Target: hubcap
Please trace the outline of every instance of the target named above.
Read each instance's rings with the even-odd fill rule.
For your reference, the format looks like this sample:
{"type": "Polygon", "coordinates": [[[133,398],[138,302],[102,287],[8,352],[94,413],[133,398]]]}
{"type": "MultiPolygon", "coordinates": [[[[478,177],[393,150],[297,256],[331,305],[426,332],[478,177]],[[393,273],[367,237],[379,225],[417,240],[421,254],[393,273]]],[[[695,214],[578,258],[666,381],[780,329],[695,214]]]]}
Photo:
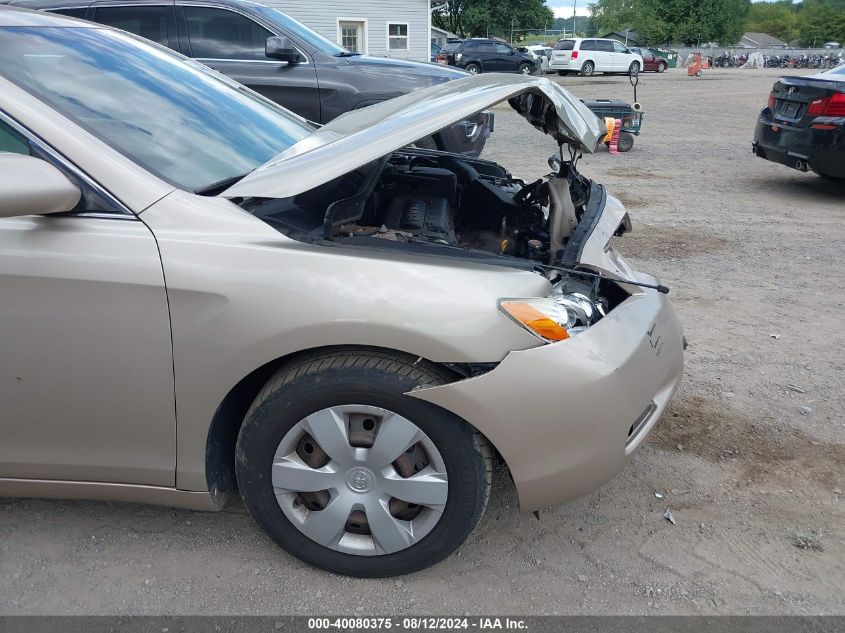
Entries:
{"type": "Polygon", "coordinates": [[[342,405],[321,410],[306,417],[285,434],[275,452],[271,473],[275,495],[281,509],[297,529],[314,541],[333,550],[358,555],[376,555],[394,553],[409,547],[429,534],[440,519],[448,497],[448,481],[442,456],[427,435],[409,420],[386,409],[364,405],[342,405]]]}

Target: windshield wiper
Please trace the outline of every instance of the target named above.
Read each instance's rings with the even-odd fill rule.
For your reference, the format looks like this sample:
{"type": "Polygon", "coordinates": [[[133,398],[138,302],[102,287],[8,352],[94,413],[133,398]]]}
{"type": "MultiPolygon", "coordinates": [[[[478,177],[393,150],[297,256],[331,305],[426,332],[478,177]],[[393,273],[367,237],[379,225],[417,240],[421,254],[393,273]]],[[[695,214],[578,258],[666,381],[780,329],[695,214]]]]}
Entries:
{"type": "Polygon", "coordinates": [[[359,56],[362,54],[360,53],[347,51],[343,51],[335,54],[336,57],[344,57],[359,56]]]}
{"type": "Polygon", "coordinates": [[[201,188],[193,190],[195,194],[205,196],[213,196],[221,193],[238,182],[251,173],[251,171],[242,174],[226,178],[201,188]]]}

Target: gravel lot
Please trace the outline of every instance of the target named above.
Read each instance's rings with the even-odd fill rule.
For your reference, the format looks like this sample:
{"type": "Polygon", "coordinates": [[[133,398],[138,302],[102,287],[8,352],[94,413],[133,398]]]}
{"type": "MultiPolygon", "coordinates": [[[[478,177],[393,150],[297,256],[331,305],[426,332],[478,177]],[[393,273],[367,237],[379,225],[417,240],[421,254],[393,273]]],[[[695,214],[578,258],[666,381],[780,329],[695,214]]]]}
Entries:
{"type": "MultiPolygon", "coordinates": [[[[606,151],[582,158],[581,171],[602,182],[628,205],[635,232],[622,240],[622,249],[638,266],[659,276],[670,288],[690,341],[684,385],[658,428],[630,466],[613,481],[589,497],[534,515],[517,515],[515,494],[505,473],[500,471],[485,519],[460,552],[434,568],[397,580],[362,581],[333,576],[307,567],[270,544],[239,504],[218,515],[124,504],[0,499],[0,614],[88,613],[121,614],[407,614],[604,614],[845,613],[845,466],[845,417],[843,413],[843,348],[845,187],[753,157],[749,147],[755,118],[779,70],[719,70],[694,80],[679,70],[641,78],[638,97],[646,110],[643,133],[630,153],[612,157],[606,151]],[[677,526],[662,516],[671,507],[677,526]]],[[[544,173],[555,144],[502,106],[486,155],[511,167],[517,175],[532,179],[544,173]]],[[[626,77],[563,78],[580,97],[632,97],[626,77]]]]}

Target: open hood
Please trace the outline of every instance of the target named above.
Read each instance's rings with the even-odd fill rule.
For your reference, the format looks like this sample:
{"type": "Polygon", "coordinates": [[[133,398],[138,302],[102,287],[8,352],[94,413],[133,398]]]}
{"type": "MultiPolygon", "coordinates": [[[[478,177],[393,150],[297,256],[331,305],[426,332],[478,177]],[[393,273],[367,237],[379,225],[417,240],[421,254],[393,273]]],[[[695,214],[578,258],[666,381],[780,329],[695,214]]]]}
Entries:
{"type": "Polygon", "coordinates": [[[518,75],[485,74],[451,81],[344,114],[330,122],[252,172],[220,195],[227,198],[287,198],[309,190],[503,101],[510,100],[511,106],[537,128],[562,144],[566,143],[591,154],[606,133],[604,124],[579,99],[557,84],[544,78],[518,75]]]}

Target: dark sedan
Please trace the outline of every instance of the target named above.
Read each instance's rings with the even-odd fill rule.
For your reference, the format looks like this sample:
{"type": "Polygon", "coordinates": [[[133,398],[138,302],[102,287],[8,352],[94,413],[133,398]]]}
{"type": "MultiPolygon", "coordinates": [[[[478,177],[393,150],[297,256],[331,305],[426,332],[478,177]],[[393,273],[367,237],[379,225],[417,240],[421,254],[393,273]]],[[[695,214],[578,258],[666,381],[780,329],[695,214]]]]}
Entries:
{"type": "Polygon", "coordinates": [[[811,170],[820,175],[834,180],[845,180],[845,66],[819,74],[801,77],[785,77],[778,80],[774,85],[766,106],[759,115],[754,134],[753,151],[759,157],[803,171],[811,170]]]}
{"type": "Polygon", "coordinates": [[[642,71],[652,71],[660,73],[664,72],[669,66],[668,60],[665,58],[655,54],[650,49],[644,48],[631,48],[630,50],[640,55],[643,60],[643,66],[642,71]]]}
{"type": "MultiPolygon", "coordinates": [[[[133,0],[110,0],[106,3],[89,0],[0,0],[0,5],[7,4],[80,18],[125,30],[173,49],[230,77],[310,121],[325,124],[343,113],[451,80],[467,76],[465,72],[439,65],[389,58],[370,57],[349,51],[274,8],[243,0],[205,0],[200,4],[187,0],[156,3],[133,0]]],[[[438,149],[477,156],[484,146],[492,125],[492,113],[482,113],[471,120],[449,127],[417,143],[427,149],[438,149]]]]}

